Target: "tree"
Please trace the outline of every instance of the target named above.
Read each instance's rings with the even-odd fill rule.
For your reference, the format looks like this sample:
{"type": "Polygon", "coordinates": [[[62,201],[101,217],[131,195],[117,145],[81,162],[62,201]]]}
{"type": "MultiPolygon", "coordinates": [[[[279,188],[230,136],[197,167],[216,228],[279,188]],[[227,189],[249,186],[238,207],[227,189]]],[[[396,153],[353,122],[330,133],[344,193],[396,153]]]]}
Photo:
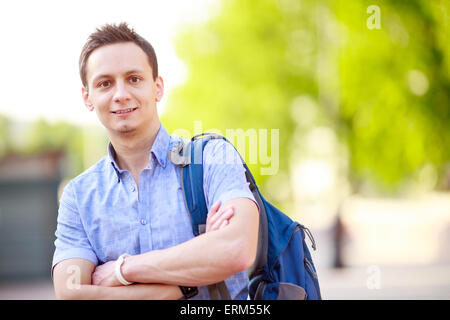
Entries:
{"type": "MultiPolygon", "coordinates": [[[[187,81],[170,95],[164,118],[169,131],[185,128],[191,131],[195,120],[202,120],[203,129],[216,128],[225,133],[226,128],[259,129],[279,129],[279,146],[280,172],[290,172],[293,150],[301,153],[303,149],[302,136],[317,125],[332,128],[348,151],[349,176],[356,191],[366,184],[380,192],[399,192],[426,168],[440,178],[444,177],[450,151],[449,111],[450,107],[449,68],[450,47],[444,34],[449,34],[448,18],[450,5],[448,1],[376,1],[375,5],[379,8],[379,28],[368,28],[368,19],[372,19],[369,8],[375,1],[356,1],[238,0],[220,1],[220,12],[204,24],[185,26],[179,32],[176,42],[177,53],[185,64],[188,72],[187,81]]],[[[261,175],[256,164],[250,167],[261,185],[269,178],[261,175]]]]}

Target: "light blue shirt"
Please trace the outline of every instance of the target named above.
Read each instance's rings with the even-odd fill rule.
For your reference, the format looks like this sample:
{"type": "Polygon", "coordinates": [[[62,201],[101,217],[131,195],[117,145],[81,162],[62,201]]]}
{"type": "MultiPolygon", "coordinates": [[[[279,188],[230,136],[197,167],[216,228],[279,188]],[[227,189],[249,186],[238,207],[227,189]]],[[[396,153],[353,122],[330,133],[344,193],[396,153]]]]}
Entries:
{"type": "MultiPolygon", "coordinates": [[[[115,260],[123,253],[134,255],[171,247],[189,240],[194,237],[190,220],[185,204],[181,187],[179,168],[168,160],[168,150],[181,138],[169,135],[162,124],[149,154],[149,165],[142,171],[139,181],[139,191],[129,171],[119,169],[114,159],[114,150],[109,143],[108,154],[90,168],[69,182],[62,193],[58,214],[55,247],[52,268],[60,261],[71,258],[82,258],[92,261],[96,266],[111,260],[115,260]]],[[[245,177],[245,171],[238,154],[232,146],[218,138],[209,142],[204,149],[204,189],[208,210],[218,199],[223,204],[232,199],[245,197],[255,201],[245,177]]],[[[233,299],[246,299],[248,294],[248,280],[245,271],[229,277],[225,282],[233,299]]],[[[200,287],[198,295],[192,299],[209,299],[207,287],[200,287]]]]}

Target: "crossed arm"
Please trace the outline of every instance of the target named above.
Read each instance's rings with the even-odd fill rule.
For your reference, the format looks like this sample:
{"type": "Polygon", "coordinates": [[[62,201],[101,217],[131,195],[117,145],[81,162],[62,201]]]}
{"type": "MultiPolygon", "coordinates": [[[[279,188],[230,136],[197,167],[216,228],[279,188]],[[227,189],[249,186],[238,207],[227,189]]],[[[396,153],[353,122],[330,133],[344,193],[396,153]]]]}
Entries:
{"type": "Polygon", "coordinates": [[[244,270],[251,266],[256,256],[257,238],[259,216],[256,204],[251,200],[244,198],[239,198],[228,201],[219,209],[220,202],[213,205],[208,215],[207,226],[207,232],[189,241],[164,250],[156,250],[127,258],[122,266],[122,273],[125,279],[137,283],[129,286],[122,286],[118,281],[114,273],[114,261],[108,262],[96,268],[92,262],[82,259],[68,259],[57,264],[54,269],[54,282],[56,297],[62,299],[177,299],[183,296],[177,285],[192,286],[199,286],[215,283],[223,280],[236,273],[244,270]]]}
{"type": "Polygon", "coordinates": [[[136,284],[127,286],[104,287],[91,284],[91,276],[95,269],[95,265],[90,260],[74,258],[62,261],[55,266],[53,273],[55,291],[57,299],[84,299],[89,300],[100,299],[113,300],[117,299],[124,300],[132,300],[137,299],[141,300],[148,299],[178,299],[182,296],[181,292],[177,286],[158,284],[136,284]]]}

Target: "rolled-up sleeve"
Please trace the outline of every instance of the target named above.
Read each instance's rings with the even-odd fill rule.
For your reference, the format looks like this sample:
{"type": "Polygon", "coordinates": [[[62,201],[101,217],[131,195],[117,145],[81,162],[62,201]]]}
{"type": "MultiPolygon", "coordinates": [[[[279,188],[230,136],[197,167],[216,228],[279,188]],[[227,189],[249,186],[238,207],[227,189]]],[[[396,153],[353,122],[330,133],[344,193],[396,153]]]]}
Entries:
{"type": "Polygon", "coordinates": [[[239,154],[231,144],[221,139],[209,141],[204,150],[203,165],[204,171],[203,175],[204,185],[204,191],[208,209],[219,199],[222,205],[228,201],[237,198],[247,198],[253,201],[259,207],[252,193],[249,188],[249,184],[246,179],[245,174],[245,169],[239,154]]]}
{"type": "Polygon", "coordinates": [[[64,189],[63,193],[60,200],[60,204],[58,212],[56,235],[55,245],[55,249],[53,257],[51,273],[53,274],[53,269],[55,265],[63,260],[74,258],[83,258],[91,261],[96,265],[98,265],[98,259],[88,239],[77,208],[75,196],[72,183],[69,183],[64,189]]]}

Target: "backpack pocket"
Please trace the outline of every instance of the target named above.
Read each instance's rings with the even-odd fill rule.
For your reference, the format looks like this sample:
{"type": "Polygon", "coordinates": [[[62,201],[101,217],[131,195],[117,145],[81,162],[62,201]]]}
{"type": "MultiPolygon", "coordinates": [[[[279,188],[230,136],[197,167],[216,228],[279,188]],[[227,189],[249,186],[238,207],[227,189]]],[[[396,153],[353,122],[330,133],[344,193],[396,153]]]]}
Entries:
{"type": "Polygon", "coordinates": [[[285,283],[281,282],[278,286],[278,295],[277,300],[306,300],[306,293],[305,289],[300,286],[290,283],[285,283]]]}
{"type": "Polygon", "coordinates": [[[306,300],[307,296],[305,289],[300,286],[291,283],[283,282],[266,283],[265,281],[261,281],[255,293],[255,300],[306,300]]]}

